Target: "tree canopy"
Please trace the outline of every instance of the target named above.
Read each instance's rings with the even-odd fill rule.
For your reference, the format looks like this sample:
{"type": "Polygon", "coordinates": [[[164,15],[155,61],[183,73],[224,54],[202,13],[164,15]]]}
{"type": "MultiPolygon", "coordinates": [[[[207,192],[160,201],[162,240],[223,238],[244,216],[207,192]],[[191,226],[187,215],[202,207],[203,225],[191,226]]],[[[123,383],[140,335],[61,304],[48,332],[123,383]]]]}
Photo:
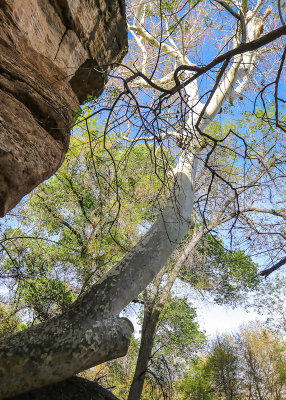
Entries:
{"type": "MultiPolygon", "coordinates": [[[[177,278],[209,294],[218,303],[237,303],[259,284],[257,268],[251,256],[266,266],[283,266],[285,257],[285,187],[285,124],[283,90],[285,53],[283,37],[286,33],[281,2],[268,4],[262,0],[245,2],[205,1],[192,2],[170,1],[148,2],[141,0],[127,4],[127,19],[130,36],[129,53],[124,62],[111,75],[105,93],[98,99],[90,99],[75,122],[70,150],[62,170],[33,193],[19,214],[19,227],[13,214],[10,227],[3,232],[1,274],[13,300],[12,314],[25,309],[31,313],[33,327],[3,340],[0,345],[0,355],[5,361],[5,386],[0,396],[6,396],[64,379],[77,372],[126,353],[132,331],[131,322],[118,316],[133,300],[145,303],[142,331],[148,331],[146,342],[149,347],[143,370],[136,375],[144,378],[156,339],[156,331],[163,341],[173,337],[179,353],[182,342],[175,328],[191,340],[197,329],[191,305],[181,298],[172,297],[170,293],[177,278]],[[19,353],[23,360],[20,370],[13,362],[19,353]],[[161,330],[164,313],[171,310],[165,328],[161,330]],[[185,324],[193,328],[185,331],[185,324]]],[[[198,361],[195,376],[208,376],[208,371],[201,372],[203,363],[198,361]]],[[[142,385],[128,399],[137,399],[142,390],[142,385]]],[[[210,397],[212,393],[208,382],[205,389],[210,397]]]]}

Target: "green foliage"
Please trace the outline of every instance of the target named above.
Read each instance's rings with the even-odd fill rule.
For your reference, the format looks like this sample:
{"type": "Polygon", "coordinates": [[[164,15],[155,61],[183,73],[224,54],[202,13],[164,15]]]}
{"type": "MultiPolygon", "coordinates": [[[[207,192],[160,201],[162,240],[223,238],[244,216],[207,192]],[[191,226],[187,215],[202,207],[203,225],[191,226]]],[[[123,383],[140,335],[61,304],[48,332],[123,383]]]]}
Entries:
{"type": "Polygon", "coordinates": [[[259,287],[261,280],[258,274],[257,265],[241,250],[228,250],[224,248],[222,240],[216,235],[207,234],[199,243],[195,252],[182,269],[180,275],[180,279],[191,284],[195,288],[204,293],[213,300],[216,304],[224,304],[235,305],[246,300],[245,297],[249,291],[255,290],[259,287]]]}
{"type": "Polygon", "coordinates": [[[17,315],[13,312],[13,308],[8,304],[0,303],[0,339],[5,336],[10,334],[24,329],[25,328],[25,324],[21,323],[19,316],[17,315]]]}
{"type": "Polygon", "coordinates": [[[188,371],[183,378],[177,385],[177,390],[180,395],[180,400],[216,400],[214,389],[212,383],[211,376],[206,368],[205,362],[202,358],[198,357],[191,362],[188,371]]]}
{"type": "MultiPolygon", "coordinates": [[[[156,148],[140,143],[125,148],[120,138],[114,135],[103,137],[95,120],[89,120],[88,130],[82,122],[72,138],[69,152],[61,169],[50,179],[36,189],[19,212],[19,222],[17,228],[14,219],[2,235],[4,246],[1,253],[1,274],[9,291],[10,309],[0,309],[0,336],[24,328],[16,312],[26,310],[34,323],[42,321],[66,309],[72,302],[130,250],[157,217],[168,194],[165,169],[158,160],[154,163],[156,148]]],[[[166,377],[171,381],[180,381],[178,389],[183,399],[214,400],[222,397],[226,390],[220,382],[226,379],[236,388],[236,368],[237,358],[233,348],[226,343],[219,343],[205,359],[197,358],[198,350],[202,349],[205,339],[196,319],[196,311],[185,298],[178,298],[170,295],[160,318],[157,328],[144,399],[157,399],[159,395],[158,382],[154,382],[154,376],[162,383],[166,377]],[[186,376],[182,379],[182,373],[190,359],[194,359],[186,376]]],[[[217,303],[234,305],[244,300],[247,293],[257,288],[260,282],[256,266],[242,250],[225,250],[221,237],[208,234],[199,243],[194,253],[181,269],[179,278],[204,293],[217,303]]],[[[138,340],[133,340],[129,355],[123,362],[113,361],[106,366],[110,384],[116,386],[116,394],[120,397],[126,397],[138,351],[138,340]]],[[[231,150],[226,149],[223,156],[225,161],[224,174],[241,173],[241,167],[231,167],[234,156],[231,150]]],[[[230,127],[235,129],[234,124],[227,124],[220,131],[214,122],[210,129],[219,140],[230,127]]],[[[165,154],[167,162],[171,165],[175,162],[170,154],[165,154]]],[[[162,3],[169,12],[176,4],[162,3]]],[[[116,90],[112,90],[110,96],[117,96],[116,90]]],[[[281,367],[281,378],[286,371],[281,367]]],[[[197,223],[197,231],[202,227],[197,223]]],[[[194,231],[186,239],[186,244],[194,231]]]]}
{"type": "Polygon", "coordinates": [[[257,321],[241,329],[236,339],[238,352],[240,357],[240,367],[244,383],[242,386],[245,392],[251,388],[252,394],[250,398],[258,398],[261,393],[265,393],[265,398],[279,400],[283,400],[286,387],[285,373],[286,369],[285,343],[277,333],[274,334],[265,326],[257,321]]]}
{"type": "Polygon", "coordinates": [[[212,344],[211,350],[205,364],[205,368],[212,380],[216,398],[220,399],[235,400],[240,398],[239,393],[239,361],[236,349],[229,336],[222,336],[216,338],[212,344]]]}
{"type": "Polygon", "coordinates": [[[202,331],[200,331],[195,309],[189,305],[187,298],[180,298],[173,296],[169,296],[168,300],[161,314],[156,329],[152,351],[148,366],[148,372],[144,386],[144,394],[142,400],[155,399],[171,395],[174,380],[183,374],[185,366],[191,358],[194,358],[199,350],[203,348],[205,337],[202,331]]]}
{"type": "Polygon", "coordinates": [[[105,364],[105,368],[107,380],[107,384],[114,387],[113,392],[119,399],[123,399],[127,398],[129,392],[129,388],[131,384],[132,376],[134,372],[135,367],[138,355],[139,347],[139,340],[133,336],[129,348],[128,353],[123,359],[115,360],[110,361],[105,364]]]}
{"type": "Polygon", "coordinates": [[[189,363],[189,367],[183,378],[177,382],[176,389],[177,398],[181,400],[242,400],[246,399],[253,400],[260,399],[283,400],[286,387],[285,372],[285,357],[284,344],[280,337],[271,333],[264,325],[257,322],[240,329],[236,334],[218,336],[212,342],[208,351],[189,363]]]}
{"type": "Polygon", "coordinates": [[[160,316],[160,320],[156,332],[155,346],[160,347],[163,343],[164,347],[163,353],[166,358],[171,354],[176,354],[178,358],[178,363],[180,363],[179,357],[186,359],[185,360],[194,355],[202,345],[205,339],[204,334],[199,329],[199,325],[197,319],[196,309],[189,305],[187,298],[180,298],[172,296],[168,300],[160,316]]]}
{"type": "Polygon", "coordinates": [[[267,327],[272,331],[277,333],[286,339],[286,306],[285,302],[286,294],[286,278],[282,275],[276,275],[271,278],[266,280],[259,291],[255,297],[253,301],[252,307],[254,307],[257,312],[261,314],[265,317],[267,317],[267,327]]]}
{"type": "Polygon", "coordinates": [[[114,136],[102,137],[95,120],[90,120],[88,131],[84,125],[78,128],[71,140],[70,148],[63,165],[55,175],[36,189],[28,198],[23,208],[19,212],[17,229],[13,218],[10,226],[3,231],[2,238],[5,245],[0,255],[2,263],[0,272],[4,277],[3,282],[9,289],[10,300],[14,305],[15,310],[24,308],[30,311],[35,322],[43,320],[65,309],[81,293],[97,280],[129,250],[137,241],[160,211],[158,201],[163,200],[165,193],[161,190],[165,172],[158,161],[154,167],[152,155],[153,149],[139,143],[131,149],[122,145],[120,138],[114,136]]]}
{"type": "Polygon", "coordinates": [[[56,278],[48,278],[41,276],[35,279],[28,279],[21,283],[18,288],[18,292],[19,302],[16,306],[33,309],[40,321],[46,319],[51,315],[64,311],[72,302],[76,297],[64,282],[56,278]]]}

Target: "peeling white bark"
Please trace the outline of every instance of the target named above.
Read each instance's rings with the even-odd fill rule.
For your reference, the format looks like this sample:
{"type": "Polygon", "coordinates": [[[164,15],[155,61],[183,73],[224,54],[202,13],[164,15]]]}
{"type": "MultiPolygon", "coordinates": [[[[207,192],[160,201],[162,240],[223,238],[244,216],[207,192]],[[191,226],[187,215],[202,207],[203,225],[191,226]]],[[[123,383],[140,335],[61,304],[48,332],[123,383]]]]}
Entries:
{"type": "MultiPolygon", "coordinates": [[[[158,219],[147,233],[129,253],[96,284],[81,296],[77,300],[66,313],[45,323],[10,337],[0,343],[0,398],[30,390],[51,383],[60,381],[94,365],[125,354],[132,331],[131,322],[114,317],[147,286],[165,265],[176,247],[182,240],[192,225],[191,217],[194,200],[194,183],[197,165],[197,157],[202,150],[198,139],[199,135],[195,128],[198,117],[203,108],[203,104],[199,102],[198,85],[193,81],[186,89],[189,105],[191,110],[186,131],[182,136],[186,141],[186,148],[183,152],[174,171],[175,181],[169,201],[158,219]]],[[[210,102],[201,121],[200,128],[202,132],[219,111],[222,105],[236,89],[239,95],[243,89],[254,64],[256,53],[247,53],[235,58],[223,82],[219,85],[210,102]]],[[[137,9],[136,20],[131,28],[141,38],[138,42],[144,54],[144,39],[176,59],[185,59],[178,49],[165,43],[161,46],[144,28],[140,13],[137,9]]],[[[255,35],[255,24],[248,21],[247,27],[249,40],[255,35]]],[[[140,6],[142,11],[145,1],[141,1],[140,6]]],[[[146,63],[146,57],[142,58],[146,63]]]]}
{"type": "Polygon", "coordinates": [[[143,238],[115,267],[87,292],[79,298],[66,313],[25,331],[11,336],[0,343],[0,398],[6,397],[62,380],[90,367],[116,357],[125,355],[133,329],[131,324],[128,320],[119,318],[109,319],[111,315],[115,316],[134,298],[144,289],[166,263],[169,257],[188,231],[191,224],[191,216],[194,198],[194,180],[196,159],[194,154],[189,154],[180,161],[180,170],[177,174],[172,195],[166,207],[159,218],[143,238]]]}
{"type": "Polygon", "coordinates": [[[169,257],[188,231],[191,225],[191,216],[194,198],[194,181],[196,162],[195,154],[186,153],[180,160],[172,194],[168,203],[161,215],[144,237],[140,241],[127,255],[96,284],[87,292],[78,298],[66,313],[25,331],[14,335],[0,342],[0,398],[6,397],[62,380],[90,367],[116,357],[125,355],[133,329],[131,323],[127,320],[114,317],[141,292],[167,262],[169,257]]]}
{"type": "MultiPolygon", "coordinates": [[[[127,305],[148,285],[167,262],[174,249],[178,246],[190,228],[192,222],[191,218],[194,199],[194,178],[196,170],[197,161],[196,154],[188,153],[182,155],[177,168],[173,192],[165,208],[158,219],[146,234],[130,252],[94,286],[74,303],[70,308],[74,311],[81,312],[82,309],[88,315],[93,312],[97,318],[102,318],[109,315],[116,315],[127,305]]],[[[201,149],[198,147],[192,151],[198,153],[201,149]]]]}

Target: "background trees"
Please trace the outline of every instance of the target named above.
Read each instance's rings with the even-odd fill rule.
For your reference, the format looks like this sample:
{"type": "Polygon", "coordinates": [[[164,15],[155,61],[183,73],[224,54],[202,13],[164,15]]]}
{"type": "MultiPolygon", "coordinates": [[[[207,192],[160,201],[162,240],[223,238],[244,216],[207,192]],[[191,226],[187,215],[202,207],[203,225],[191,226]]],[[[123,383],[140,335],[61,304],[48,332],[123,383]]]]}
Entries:
{"type": "MultiPolygon", "coordinates": [[[[77,130],[73,138],[66,162],[53,178],[39,187],[20,210],[15,228],[15,216],[9,221],[12,226],[3,232],[2,273],[3,282],[10,291],[9,295],[10,319],[8,312],[7,321],[13,322],[16,314],[25,311],[25,322],[29,325],[43,321],[65,310],[74,300],[88,289],[92,283],[97,281],[140,236],[160,211],[158,204],[158,189],[161,185],[159,171],[159,156],[156,163],[157,175],[147,147],[139,144],[130,154],[117,140],[109,148],[109,153],[104,152],[102,136],[94,120],[91,144],[86,129],[77,130]],[[116,202],[110,195],[113,189],[112,174],[117,180],[116,190],[121,199],[116,202]],[[93,159],[97,159],[96,172],[100,181],[94,180],[93,159]],[[111,159],[116,160],[117,174],[115,174],[111,159]],[[116,219],[118,206],[123,208],[116,219]]],[[[219,237],[207,234],[208,229],[204,230],[198,214],[195,226],[174,255],[169,265],[143,293],[143,297],[138,300],[144,304],[142,335],[136,370],[129,396],[139,398],[146,378],[149,388],[155,387],[157,395],[161,391],[170,393],[174,379],[181,373],[189,358],[196,354],[201,345],[204,336],[199,331],[195,312],[186,299],[177,298],[170,292],[178,276],[181,281],[189,283],[191,288],[208,294],[209,298],[219,303],[238,304],[250,289],[255,288],[259,282],[256,267],[242,251],[225,250],[219,237]],[[140,376],[140,391],[133,389],[137,384],[140,376]],[[178,357],[173,360],[174,352],[178,357]]],[[[123,377],[114,379],[120,385],[123,377]]],[[[161,202],[165,201],[162,190],[161,202]]],[[[17,330],[20,321],[14,326],[17,330]]],[[[173,159],[170,153],[169,162],[173,159]]]]}
{"type": "Polygon", "coordinates": [[[280,274],[282,275],[277,275],[263,285],[257,295],[256,301],[254,302],[254,306],[258,312],[262,313],[267,318],[267,322],[272,331],[277,332],[285,340],[286,321],[285,298],[285,294],[286,286],[284,274],[280,274]]]}
{"type": "Polygon", "coordinates": [[[271,333],[265,326],[256,322],[245,327],[241,327],[236,334],[221,336],[214,339],[207,354],[201,357],[189,370],[180,386],[184,398],[197,399],[195,398],[208,399],[253,399],[266,400],[283,399],[285,396],[286,382],[285,377],[285,351],[280,337],[276,334],[271,333]],[[196,397],[198,392],[200,397],[196,397]]]}
{"type": "Polygon", "coordinates": [[[149,152],[145,146],[139,145],[131,152],[124,148],[116,137],[110,148],[110,155],[103,149],[103,138],[94,121],[90,141],[86,130],[79,128],[73,137],[65,163],[58,173],[47,182],[41,185],[29,198],[24,207],[19,208],[19,212],[9,219],[2,234],[2,260],[1,275],[2,281],[10,292],[10,301],[13,305],[13,313],[26,308],[37,322],[44,320],[65,310],[80,294],[84,292],[118,261],[137,241],[156,214],[155,199],[158,195],[159,180],[160,176],[154,174],[149,152]],[[116,174],[111,160],[116,160],[116,174]],[[17,227],[15,220],[17,214],[17,227]]]}
{"type": "MultiPolygon", "coordinates": [[[[58,298],[53,309],[64,309],[64,314],[33,328],[34,337],[50,338],[52,333],[55,340],[49,343],[48,361],[53,379],[62,379],[71,373],[85,368],[123,352],[122,337],[127,341],[131,334],[130,324],[117,316],[153,279],[167,264],[173,253],[194,226],[193,235],[172,270],[171,286],[184,263],[202,238],[220,227],[222,237],[229,247],[240,244],[240,251],[261,252],[259,241],[264,235],[276,239],[263,242],[272,260],[284,256],[283,243],[285,236],[280,226],[273,221],[265,228],[264,220],[256,216],[268,214],[280,220],[285,216],[276,203],[273,213],[272,198],[281,199],[281,181],[284,176],[284,150],[282,142],[284,123],[279,107],[282,102],[279,91],[284,61],[283,42],[278,40],[270,59],[267,46],[286,32],[279,4],[277,9],[260,1],[230,5],[223,2],[207,3],[160,2],[151,4],[141,1],[130,7],[132,13],[129,28],[138,51],[132,53],[129,65],[123,67],[118,77],[114,76],[106,96],[88,106],[90,112],[81,116],[78,123],[86,128],[91,147],[86,168],[92,168],[94,174],[90,184],[96,179],[95,196],[87,189],[88,201],[83,205],[81,192],[85,193],[89,183],[78,184],[68,175],[63,177],[64,185],[70,190],[73,206],[79,207],[81,219],[85,219],[87,230],[78,229],[78,220],[68,213],[64,197],[58,192],[59,201],[39,203],[41,211],[50,210],[56,221],[53,228],[45,220],[53,240],[61,223],[63,235],[62,242],[70,241],[82,257],[72,256],[77,263],[74,288],[66,288],[65,281],[60,284],[61,299],[77,291],[79,282],[87,288],[97,273],[100,279],[85,292],[68,308],[62,307],[58,298]],[[139,220],[131,234],[125,233],[125,217],[120,221],[121,202],[124,203],[124,187],[132,186],[141,172],[144,159],[153,167],[157,181],[157,195],[164,194],[156,204],[138,198],[139,210],[134,205],[129,209],[139,214],[139,220]],[[260,98],[255,104],[257,123],[254,131],[244,126],[230,126],[225,121],[234,102],[246,95],[245,108],[250,107],[247,95],[253,93],[252,89],[258,91],[260,98]],[[118,137],[129,144],[123,156],[127,161],[138,144],[140,162],[127,180],[120,180],[120,168],[126,165],[118,160],[118,137]],[[103,131],[103,155],[92,152],[92,143],[97,141],[90,123],[90,115],[98,115],[98,122],[106,121],[103,131]],[[104,273],[106,262],[111,265],[106,243],[107,231],[119,246],[114,248],[115,257],[125,255],[113,268],[104,273]],[[95,343],[108,351],[99,359],[93,343],[97,338],[96,330],[111,333],[117,331],[118,341],[114,337],[105,345],[105,338],[95,343]],[[67,357],[65,366],[58,366],[55,362],[63,348],[73,349],[67,357]],[[125,252],[135,235],[137,240],[142,232],[146,233],[129,252],[125,252]],[[96,222],[103,213],[108,223],[96,222]],[[262,120],[266,123],[266,131],[258,127],[262,120]],[[98,241],[99,254],[91,248],[98,241]],[[71,332],[79,339],[75,344],[71,337],[71,332]],[[89,345],[81,349],[81,338],[89,345]],[[272,94],[274,110],[268,101],[272,94]],[[197,212],[191,218],[194,204],[197,212]],[[242,231],[246,239],[241,243],[242,231]],[[206,52],[211,44],[214,50],[206,52]],[[64,324],[66,331],[59,331],[64,324]],[[156,214],[147,214],[154,209],[156,214]],[[111,347],[118,342],[118,348],[111,347]]],[[[28,332],[3,342],[1,352],[6,361],[8,355],[9,372],[12,367],[13,352],[22,352],[23,343],[30,340],[28,332]]],[[[27,356],[29,367],[17,372],[17,380],[32,381],[31,388],[43,379],[36,374],[26,379],[26,375],[40,368],[27,356]]],[[[16,279],[19,267],[9,249],[5,249],[6,278],[16,279]]],[[[41,285],[45,286],[49,278],[48,293],[60,279],[46,270],[41,285]]],[[[35,360],[42,359],[43,350],[40,342],[33,347],[35,360]]],[[[52,268],[60,264],[71,265],[64,255],[58,256],[58,264],[51,263],[52,268]]],[[[127,228],[132,219],[126,212],[127,228]]],[[[44,314],[48,315],[51,307],[44,307],[44,314]]],[[[84,179],[85,173],[79,169],[80,179],[84,179]]],[[[243,272],[236,270],[238,277],[243,278],[243,272]]],[[[127,196],[130,203],[136,194],[127,196]]],[[[40,259],[36,252],[34,264],[40,259]]],[[[43,318],[40,313],[35,309],[39,319],[43,318]]],[[[239,109],[234,112],[234,118],[238,116],[239,109]]],[[[20,256],[26,254],[20,247],[20,256]]],[[[19,278],[15,287],[21,287],[19,278]]],[[[208,279],[216,287],[215,280],[208,279]]]]}

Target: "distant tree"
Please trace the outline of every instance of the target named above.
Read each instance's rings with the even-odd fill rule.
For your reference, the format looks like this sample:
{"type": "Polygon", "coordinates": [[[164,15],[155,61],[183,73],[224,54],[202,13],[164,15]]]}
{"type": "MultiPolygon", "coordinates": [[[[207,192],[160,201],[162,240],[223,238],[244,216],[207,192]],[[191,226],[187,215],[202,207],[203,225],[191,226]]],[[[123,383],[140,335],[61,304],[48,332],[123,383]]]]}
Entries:
{"type": "Polygon", "coordinates": [[[240,392],[239,371],[239,358],[236,349],[229,336],[220,336],[215,339],[212,344],[211,350],[205,365],[206,370],[212,377],[215,395],[215,398],[221,400],[237,400],[241,398],[240,392]]]}
{"type": "Polygon", "coordinates": [[[188,370],[179,385],[179,398],[187,399],[218,400],[281,400],[285,399],[286,381],[286,362],[284,344],[280,337],[268,330],[266,326],[256,321],[239,329],[237,333],[230,335],[219,335],[211,342],[209,349],[189,364],[188,370]]]}
{"type": "Polygon", "coordinates": [[[206,369],[206,359],[202,357],[198,357],[191,361],[187,370],[183,378],[178,384],[178,388],[179,398],[183,400],[218,400],[215,396],[215,389],[213,385],[212,376],[212,372],[206,369]]]}
{"type": "Polygon", "coordinates": [[[261,288],[257,294],[255,299],[253,302],[253,306],[257,312],[261,314],[267,318],[266,322],[269,329],[273,332],[275,332],[285,340],[286,334],[286,306],[285,302],[286,294],[286,280],[283,274],[276,274],[276,276],[266,280],[265,284],[261,288]]]}
{"type": "Polygon", "coordinates": [[[24,328],[25,327],[23,323],[21,323],[19,316],[14,313],[12,308],[11,305],[1,301],[0,304],[0,339],[5,336],[18,331],[24,328]]]}
{"type": "Polygon", "coordinates": [[[241,385],[247,393],[249,399],[270,400],[282,400],[285,398],[286,384],[286,356],[283,342],[279,336],[275,335],[268,330],[261,324],[257,322],[247,327],[241,329],[238,335],[237,343],[240,360],[240,369],[242,374],[241,379],[241,385]]]}

